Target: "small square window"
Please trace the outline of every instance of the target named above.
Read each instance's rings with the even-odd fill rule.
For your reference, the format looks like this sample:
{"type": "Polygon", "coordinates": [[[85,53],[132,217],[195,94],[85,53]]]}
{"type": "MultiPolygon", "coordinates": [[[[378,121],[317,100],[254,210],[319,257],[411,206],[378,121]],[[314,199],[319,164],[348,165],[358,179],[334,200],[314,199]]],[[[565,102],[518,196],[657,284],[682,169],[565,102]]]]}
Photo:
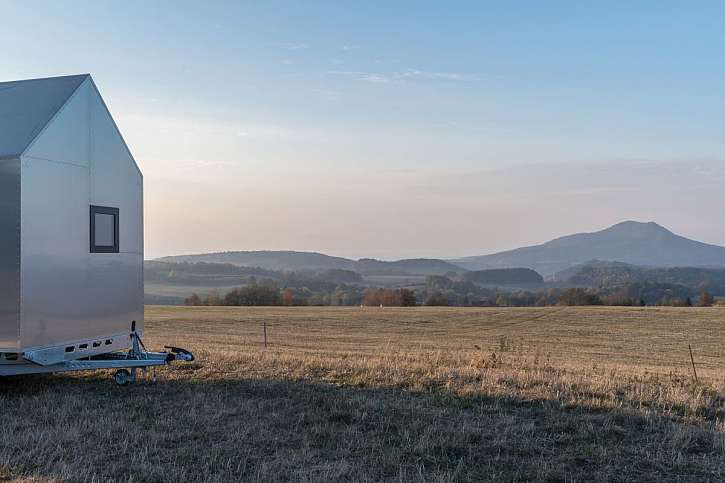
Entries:
{"type": "Polygon", "coordinates": [[[91,253],[119,253],[119,209],[110,207],[90,206],[90,249],[91,253]]]}

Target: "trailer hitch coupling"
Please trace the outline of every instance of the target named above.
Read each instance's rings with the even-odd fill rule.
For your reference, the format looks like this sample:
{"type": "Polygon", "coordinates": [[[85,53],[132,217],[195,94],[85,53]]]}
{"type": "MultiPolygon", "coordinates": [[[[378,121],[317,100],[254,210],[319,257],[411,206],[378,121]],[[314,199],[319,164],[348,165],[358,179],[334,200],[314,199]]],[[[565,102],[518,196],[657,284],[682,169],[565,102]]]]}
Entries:
{"type": "Polygon", "coordinates": [[[180,361],[191,362],[195,360],[193,353],[185,349],[177,347],[171,346],[166,346],[163,348],[169,350],[169,356],[172,358],[169,360],[176,360],[180,361]]]}

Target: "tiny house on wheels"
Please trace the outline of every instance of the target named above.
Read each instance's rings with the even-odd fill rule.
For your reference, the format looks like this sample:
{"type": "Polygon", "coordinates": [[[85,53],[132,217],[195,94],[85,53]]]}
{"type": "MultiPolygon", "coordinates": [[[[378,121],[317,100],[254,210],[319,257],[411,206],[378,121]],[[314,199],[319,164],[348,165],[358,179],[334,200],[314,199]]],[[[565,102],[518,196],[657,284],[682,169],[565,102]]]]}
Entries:
{"type": "Polygon", "coordinates": [[[139,339],[143,329],[143,176],[89,74],[7,82],[0,82],[0,376],[7,375],[117,367],[116,381],[123,384],[134,380],[136,368],[164,364],[176,359],[190,360],[194,357],[183,349],[169,348],[171,352],[147,353],[139,339]]]}

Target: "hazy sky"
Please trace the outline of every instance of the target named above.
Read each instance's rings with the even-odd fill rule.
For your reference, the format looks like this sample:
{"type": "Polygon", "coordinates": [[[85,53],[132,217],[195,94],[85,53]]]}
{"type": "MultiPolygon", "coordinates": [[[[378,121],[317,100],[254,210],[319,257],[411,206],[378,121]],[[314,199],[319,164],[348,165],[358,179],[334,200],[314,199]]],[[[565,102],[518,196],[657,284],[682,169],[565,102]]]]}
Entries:
{"type": "Polygon", "coordinates": [[[725,246],[725,57],[725,3],[719,2],[368,2],[62,2],[2,1],[0,80],[91,72],[145,175],[147,257],[203,251],[269,249],[313,250],[350,257],[464,256],[531,244],[572,232],[596,230],[626,219],[658,222],[686,236],[725,246]]]}

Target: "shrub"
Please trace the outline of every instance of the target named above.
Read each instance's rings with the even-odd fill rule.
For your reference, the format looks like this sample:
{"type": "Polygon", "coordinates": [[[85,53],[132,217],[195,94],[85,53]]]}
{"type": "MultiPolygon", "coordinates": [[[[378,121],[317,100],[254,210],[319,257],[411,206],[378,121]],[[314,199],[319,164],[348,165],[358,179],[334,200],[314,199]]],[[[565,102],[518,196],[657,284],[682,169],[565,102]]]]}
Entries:
{"type": "Polygon", "coordinates": [[[449,304],[448,299],[446,295],[440,292],[435,292],[428,296],[425,302],[425,306],[448,306],[449,304]]]}

